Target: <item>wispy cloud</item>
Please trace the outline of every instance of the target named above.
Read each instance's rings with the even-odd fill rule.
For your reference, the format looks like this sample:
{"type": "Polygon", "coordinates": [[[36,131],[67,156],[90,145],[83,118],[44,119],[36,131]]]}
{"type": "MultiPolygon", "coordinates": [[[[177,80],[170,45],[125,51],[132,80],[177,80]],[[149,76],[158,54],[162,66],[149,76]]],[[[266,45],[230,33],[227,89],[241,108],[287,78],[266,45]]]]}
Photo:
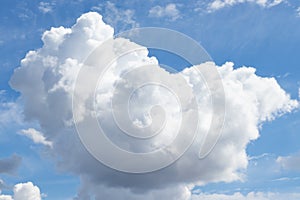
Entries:
{"type": "Polygon", "coordinates": [[[226,200],[264,200],[275,199],[279,200],[288,199],[295,200],[300,198],[300,193],[283,193],[263,192],[250,192],[247,194],[243,194],[239,192],[237,192],[233,194],[210,194],[202,193],[198,195],[193,195],[191,199],[194,200],[221,200],[219,199],[226,200]]]}
{"type": "Polygon", "coordinates": [[[41,12],[45,14],[45,13],[49,13],[53,11],[53,9],[54,3],[44,2],[40,2],[38,8],[41,12]]]}
{"type": "Polygon", "coordinates": [[[298,18],[299,16],[300,18],[300,8],[299,6],[296,10],[298,18]]]}
{"type": "Polygon", "coordinates": [[[169,4],[168,4],[164,7],[160,6],[156,6],[152,7],[149,11],[149,15],[150,17],[163,18],[167,18],[171,20],[172,21],[174,21],[182,16],[180,16],[180,11],[178,9],[176,4],[172,3],[171,3],[169,4]]]}
{"type": "Polygon", "coordinates": [[[40,132],[33,128],[30,128],[26,130],[24,129],[20,131],[20,134],[25,136],[31,139],[34,143],[38,144],[42,144],[46,146],[52,147],[52,142],[46,140],[46,139],[41,132],[40,132]]]}
{"type": "Polygon", "coordinates": [[[92,7],[92,11],[97,11],[102,13],[104,17],[104,20],[115,28],[115,30],[119,31],[123,31],[128,29],[135,28],[140,26],[138,22],[135,19],[135,11],[132,9],[122,9],[118,7],[113,3],[109,1],[105,2],[107,3],[101,4],[97,6],[92,7]]]}
{"type": "Polygon", "coordinates": [[[282,168],[282,169],[292,171],[296,171],[300,172],[300,152],[296,153],[298,154],[294,154],[287,156],[282,156],[278,157],[276,161],[278,162],[276,163],[279,163],[282,168]]]}
{"type": "Polygon", "coordinates": [[[280,4],[284,2],[284,0],[214,0],[214,1],[208,4],[208,8],[207,8],[209,12],[212,12],[223,8],[226,7],[234,6],[235,5],[245,3],[253,3],[263,7],[272,7],[280,4]]]}

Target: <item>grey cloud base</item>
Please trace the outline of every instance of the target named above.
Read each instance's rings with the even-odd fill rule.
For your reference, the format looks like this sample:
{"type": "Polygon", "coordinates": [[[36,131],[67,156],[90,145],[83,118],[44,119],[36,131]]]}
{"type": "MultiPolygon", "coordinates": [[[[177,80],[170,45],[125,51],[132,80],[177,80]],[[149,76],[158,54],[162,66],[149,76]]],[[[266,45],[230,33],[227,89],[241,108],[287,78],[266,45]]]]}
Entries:
{"type": "Polygon", "coordinates": [[[20,165],[21,163],[22,158],[20,156],[14,155],[8,158],[6,158],[0,159],[0,174],[2,173],[11,174],[15,172],[20,165]]]}
{"type": "MultiPolygon", "coordinates": [[[[20,98],[24,101],[24,113],[27,119],[36,119],[40,124],[46,140],[51,142],[52,146],[49,152],[57,157],[57,167],[80,176],[82,181],[81,189],[78,193],[78,199],[89,199],[89,195],[95,195],[97,199],[110,198],[120,194],[120,199],[138,199],[141,192],[148,192],[143,199],[155,199],[164,195],[171,195],[165,199],[188,199],[191,195],[189,191],[194,184],[204,184],[211,182],[242,180],[244,176],[241,171],[247,169],[248,159],[245,149],[249,141],[259,138],[259,124],[291,111],[298,106],[298,102],[290,99],[289,95],[280,87],[274,78],[265,78],[257,76],[253,67],[243,67],[233,70],[233,63],[226,63],[222,66],[217,67],[223,82],[226,98],[226,116],[221,138],[213,150],[205,159],[199,160],[197,156],[202,141],[196,141],[186,153],[175,164],[156,172],[148,174],[128,174],[106,167],[89,154],[78,138],[72,118],[72,94],[77,75],[87,56],[98,46],[106,40],[113,37],[113,28],[103,22],[101,16],[96,13],[88,13],[81,16],[72,28],[58,27],[45,32],[42,38],[44,45],[40,49],[28,52],[26,56],[21,62],[20,67],[16,69],[11,79],[11,86],[22,94],[20,98]],[[119,194],[115,194],[117,188],[119,194]]],[[[122,60],[120,59],[108,74],[102,86],[97,92],[96,97],[98,101],[99,117],[105,125],[106,133],[115,134],[119,132],[114,126],[108,113],[109,109],[106,105],[110,102],[112,95],[111,87],[116,80],[120,79],[120,69],[117,64],[130,68],[132,65],[153,64],[160,69],[157,59],[148,57],[148,50],[142,47],[141,51],[130,54],[122,60]]],[[[205,86],[194,70],[202,65],[185,69],[180,73],[191,85],[197,98],[198,104],[202,105],[204,109],[199,111],[200,119],[199,128],[205,131],[208,127],[211,110],[208,97],[205,86]]],[[[155,141],[146,145],[142,145],[139,150],[157,145],[167,141],[169,137],[165,137],[159,144],[155,141]]],[[[129,146],[131,142],[114,137],[115,142],[129,146]]],[[[201,64],[215,66],[212,62],[201,64]]],[[[168,131],[165,135],[172,136],[172,132],[168,131]]],[[[118,46],[118,40],[113,44],[118,46]]],[[[143,116],[137,119],[145,120],[143,116]]],[[[138,109],[143,110],[142,104],[138,109]]],[[[120,160],[121,163],[127,160],[120,160]]],[[[184,128],[188,129],[188,125],[184,128]]]]}

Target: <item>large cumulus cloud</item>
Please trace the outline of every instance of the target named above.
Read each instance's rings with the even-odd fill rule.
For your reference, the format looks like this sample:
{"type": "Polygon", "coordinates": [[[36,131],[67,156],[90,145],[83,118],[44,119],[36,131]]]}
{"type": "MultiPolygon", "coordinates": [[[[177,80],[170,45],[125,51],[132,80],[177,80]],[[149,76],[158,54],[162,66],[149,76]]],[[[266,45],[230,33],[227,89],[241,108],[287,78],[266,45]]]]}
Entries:
{"type": "MultiPolygon", "coordinates": [[[[96,199],[110,198],[118,194],[120,199],[139,199],[141,192],[150,192],[144,198],[155,199],[155,196],[170,195],[165,199],[186,199],[190,197],[189,190],[192,184],[202,184],[221,181],[228,182],[243,179],[243,170],[247,168],[248,160],[245,149],[249,142],[258,138],[260,125],[264,122],[291,111],[298,106],[298,102],[290,99],[289,95],[280,87],[274,78],[264,78],[256,75],[254,68],[249,67],[233,68],[233,63],[229,62],[217,67],[223,82],[226,98],[226,117],[221,137],[213,150],[206,158],[201,160],[197,159],[199,144],[195,144],[173,165],[157,172],[146,174],[127,174],[113,170],[103,165],[87,152],[79,140],[72,119],[72,95],[77,75],[87,56],[99,45],[113,36],[114,32],[113,28],[103,22],[101,16],[96,13],[87,13],[78,18],[76,24],[70,28],[58,27],[45,32],[42,38],[44,45],[40,49],[28,52],[26,56],[21,62],[20,67],[15,70],[11,80],[11,86],[21,93],[21,98],[24,103],[24,113],[27,120],[38,120],[46,140],[51,141],[53,148],[48,150],[57,158],[57,167],[80,176],[82,181],[81,189],[78,194],[78,199],[89,199],[90,194],[96,195],[96,199]],[[115,193],[117,187],[123,194],[115,193]]],[[[141,47],[141,51],[131,53],[115,62],[107,73],[96,94],[98,115],[111,139],[123,147],[135,151],[146,151],[166,143],[173,135],[172,129],[176,125],[176,118],[168,118],[175,121],[171,123],[165,137],[141,145],[137,148],[128,141],[121,137],[114,137],[119,131],[111,121],[108,104],[114,95],[111,88],[117,80],[120,81],[124,68],[133,70],[133,66],[149,64],[153,65],[153,73],[143,75],[151,78],[157,76],[165,77],[178,88],[176,76],[181,76],[188,82],[197,98],[198,103],[203,106],[203,110],[199,110],[200,120],[199,128],[207,131],[211,112],[210,108],[205,85],[196,72],[197,68],[215,66],[212,62],[190,67],[177,74],[171,74],[160,67],[156,58],[148,56],[148,49],[141,47]]],[[[176,114],[176,106],[171,106],[173,101],[164,96],[155,87],[147,91],[148,96],[140,93],[138,100],[143,103],[136,104],[136,123],[142,126],[148,123],[146,115],[139,115],[146,105],[162,102],[167,110],[176,114]]],[[[115,39],[112,43],[112,47],[106,50],[117,55],[123,45],[138,45],[124,39],[115,39]]],[[[141,78],[142,74],[131,78],[136,81],[141,78]]],[[[185,96],[189,98],[189,91],[180,91],[187,92],[185,96]]],[[[189,128],[188,123],[185,128],[189,128]]]]}

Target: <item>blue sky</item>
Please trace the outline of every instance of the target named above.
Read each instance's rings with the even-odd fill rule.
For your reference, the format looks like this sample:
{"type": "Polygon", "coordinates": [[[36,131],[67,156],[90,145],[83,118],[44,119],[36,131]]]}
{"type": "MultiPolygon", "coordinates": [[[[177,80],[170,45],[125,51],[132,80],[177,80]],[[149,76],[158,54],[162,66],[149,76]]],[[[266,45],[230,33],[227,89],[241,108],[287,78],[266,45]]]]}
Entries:
{"type": "MultiPolygon", "coordinates": [[[[70,199],[75,196],[80,187],[80,179],[75,173],[62,170],[51,154],[44,150],[43,145],[36,144],[19,133],[21,129],[26,129],[30,127],[41,128],[37,121],[22,121],[22,103],[19,99],[20,94],[10,87],[9,82],[15,68],[19,66],[21,61],[29,50],[41,48],[43,44],[41,38],[43,32],[53,27],[71,27],[82,14],[91,11],[95,11],[101,14],[105,22],[113,27],[116,33],[135,27],[162,27],[172,29],[183,33],[193,38],[203,46],[217,65],[221,65],[228,61],[234,62],[236,68],[243,66],[250,66],[256,68],[256,74],[265,77],[274,77],[285,91],[290,94],[292,99],[299,99],[300,78],[300,10],[300,2],[296,0],[285,0],[277,5],[271,6],[271,4],[262,5],[258,3],[246,1],[212,10],[209,6],[212,1],[165,1],[150,0],[146,1],[79,1],[47,1],[3,0],[0,11],[0,91],[4,91],[0,95],[0,112],[10,120],[0,122],[0,159],[16,155],[22,157],[21,163],[17,170],[12,173],[0,173],[0,177],[7,185],[12,186],[18,183],[30,181],[39,187],[42,193],[46,194],[44,199],[70,199]],[[15,113],[9,114],[10,110],[7,105],[10,101],[20,106],[15,113]],[[161,13],[151,14],[150,10],[155,7],[161,9],[161,13]],[[176,8],[169,12],[164,9],[171,4],[176,8]]],[[[285,169],[276,162],[279,156],[293,156],[300,152],[300,112],[296,110],[278,118],[273,121],[264,123],[260,129],[260,138],[249,143],[246,150],[249,158],[249,164],[245,173],[247,177],[244,182],[237,181],[230,183],[210,183],[203,186],[194,187],[208,194],[217,193],[231,194],[238,192],[245,194],[251,192],[300,193],[300,163],[295,162],[298,166],[298,170],[285,169]]],[[[186,63],[170,58],[158,52],[152,52],[158,59],[169,65],[176,66],[178,72],[186,67],[186,63]]],[[[12,189],[8,187],[0,189],[3,194],[12,194],[12,189]]]]}

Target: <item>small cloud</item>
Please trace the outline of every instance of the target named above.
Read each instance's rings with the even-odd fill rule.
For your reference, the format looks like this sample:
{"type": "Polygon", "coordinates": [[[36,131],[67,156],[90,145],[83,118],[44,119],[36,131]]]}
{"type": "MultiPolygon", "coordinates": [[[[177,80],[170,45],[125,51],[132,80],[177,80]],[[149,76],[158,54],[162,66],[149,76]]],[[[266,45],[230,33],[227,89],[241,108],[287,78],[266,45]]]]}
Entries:
{"type": "Polygon", "coordinates": [[[19,132],[21,133],[19,134],[24,135],[32,140],[34,143],[38,144],[42,144],[46,146],[52,147],[52,142],[46,140],[46,139],[41,132],[40,132],[33,128],[28,128],[30,129],[24,130],[24,129],[19,132]]]}
{"type": "Polygon", "coordinates": [[[222,9],[222,8],[229,7],[239,4],[246,3],[253,3],[258,5],[262,7],[271,7],[276,6],[284,2],[286,0],[214,0],[213,2],[209,3],[208,8],[207,6],[207,11],[210,12],[211,12],[222,9]]]}
{"type": "Polygon", "coordinates": [[[295,181],[300,180],[300,177],[280,177],[282,178],[278,178],[271,181],[295,181]]]}
{"type": "Polygon", "coordinates": [[[41,200],[43,196],[44,195],[40,193],[40,189],[31,182],[26,182],[28,183],[19,183],[14,186],[13,191],[13,196],[11,195],[2,195],[0,190],[0,200],[37,200],[41,200]]]}
{"type": "Polygon", "coordinates": [[[272,156],[272,155],[268,153],[264,153],[256,156],[250,156],[249,155],[248,160],[257,160],[272,156]]]}
{"type": "Polygon", "coordinates": [[[296,153],[298,154],[295,154],[287,156],[281,157],[283,156],[278,157],[276,161],[282,168],[283,170],[292,171],[296,171],[300,172],[300,152],[296,153]]]}
{"type": "Polygon", "coordinates": [[[299,6],[296,10],[298,18],[299,16],[300,18],[300,8],[299,6]]]}
{"type": "Polygon", "coordinates": [[[172,3],[171,3],[169,4],[168,4],[164,7],[158,6],[152,7],[149,11],[149,16],[152,17],[161,18],[165,17],[169,18],[173,21],[174,21],[179,18],[180,18],[180,12],[177,8],[176,4],[172,3]]]}
{"type": "Polygon", "coordinates": [[[268,7],[272,7],[280,4],[284,2],[284,0],[274,0],[274,1],[269,3],[268,6],[268,7]]]}
{"type": "Polygon", "coordinates": [[[0,200],[13,200],[11,196],[9,195],[4,195],[0,194],[0,200]]]}
{"type": "Polygon", "coordinates": [[[45,13],[43,14],[49,13],[53,11],[53,3],[45,2],[40,2],[39,5],[38,9],[43,13],[45,13]]]}

